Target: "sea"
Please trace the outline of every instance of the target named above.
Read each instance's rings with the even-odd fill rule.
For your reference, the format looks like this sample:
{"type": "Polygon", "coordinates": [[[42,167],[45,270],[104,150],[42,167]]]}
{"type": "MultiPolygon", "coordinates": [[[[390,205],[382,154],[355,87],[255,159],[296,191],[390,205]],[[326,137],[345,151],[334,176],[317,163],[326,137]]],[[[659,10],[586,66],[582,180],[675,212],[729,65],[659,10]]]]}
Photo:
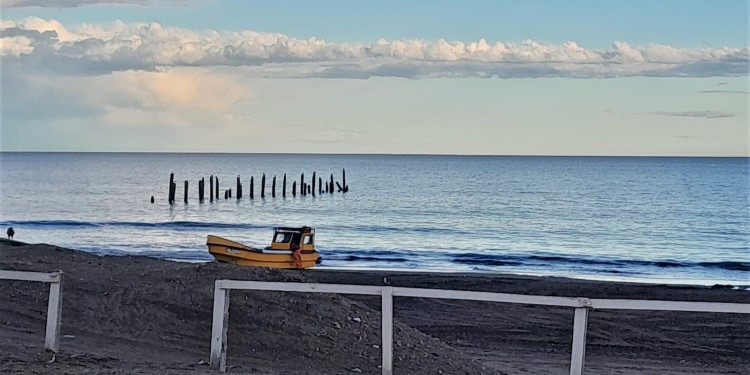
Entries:
{"type": "Polygon", "coordinates": [[[209,233],[260,247],[269,246],[274,226],[312,226],[316,232],[316,247],[323,257],[322,268],[403,270],[432,272],[499,273],[674,284],[750,286],[750,158],[590,157],[407,155],[142,153],[1,153],[0,158],[0,228],[14,227],[16,240],[31,243],[45,243],[102,255],[140,255],[189,262],[212,262],[205,240],[209,233]],[[324,181],[324,191],[312,194],[292,196],[292,183],[299,185],[302,174],[309,185],[314,172],[317,181],[324,181]],[[219,179],[220,195],[212,201],[208,199],[211,175],[219,179]],[[170,173],[176,182],[175,203],[168,202],[170,173]],[[324,192],[331,179],[347,191],[324,192]],[[198,180],[205,179],[205,200],[199,201],[198,180]],[[237,200],[237,177],[242,183],[243,197],[237,200]],[[281,192],[284,174],[287,180],[286,197],[281,192]],[[262,176],[265,175],[264,197],[260,197],[262,176]],[[271,191],[274,175],[276,179],[275,198],[271,191]],[[184,181],[188,181],[187,204],[185,200],[184,181]],[[252,177],[254,194],[249,197],[252,177]]]}

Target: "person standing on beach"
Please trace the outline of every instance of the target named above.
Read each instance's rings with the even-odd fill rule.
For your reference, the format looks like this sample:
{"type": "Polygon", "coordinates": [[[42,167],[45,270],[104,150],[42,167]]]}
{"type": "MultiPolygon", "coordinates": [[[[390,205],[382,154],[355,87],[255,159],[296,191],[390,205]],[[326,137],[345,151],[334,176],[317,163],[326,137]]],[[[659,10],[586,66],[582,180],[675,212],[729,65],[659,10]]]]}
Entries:
{"type": "Polygon", "coordinates": [[[15,232],[13,228],[14,227],[9,227],[6,232],[8,239],[13,239],[15,232]]]}
{"type": "Polygon", "coordinates": [[[297,269],[302,269],[301,251],[300,246],[298,242],[298,240],[294,240],[291,242],[291,246],[292,254],[294,258],[295,265],[297,269]]]}

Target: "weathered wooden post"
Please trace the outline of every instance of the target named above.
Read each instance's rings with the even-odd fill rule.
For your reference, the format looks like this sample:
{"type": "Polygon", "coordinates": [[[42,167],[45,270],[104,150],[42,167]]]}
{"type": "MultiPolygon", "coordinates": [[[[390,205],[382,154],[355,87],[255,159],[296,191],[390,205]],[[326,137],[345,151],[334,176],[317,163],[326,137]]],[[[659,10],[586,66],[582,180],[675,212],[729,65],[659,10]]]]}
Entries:
{"type": "Polygon", "coordinates": [[[250,198],[251,200],[254,199],[254,178],[255,177],[251,176],[250,185],[250,198]]]}
{"type": "Polygon", "coordinates": [[[342,171],[342,179],[343,191],[344,193],[348,192],[348,187],[346,183],[345,170],[344,168],[342,171]]]}
{"type": "Polygon", "coordinates": [[[170,193],[172,205],[173,204],[176,202],[176,182],[172,182],[171,187],[170,193]]]}
{"type": "Polygon", "coordinates": [[[216,180],[216,198],[218,201],[219,197],[219,179],[217,175],[216,180]]]}
{"type": "Polygon", "coordinates": [[[286,187],[287,183],[286,174],[283,175],[282,193],[282,197],[285,198],[286,196],[286,187]]]}
{"type": "Polygon", "coordinates": [[[321,177],[318,177],[318,191],[319,195],[321,195],[323,194],[322,185],[323,187],[322,179],[321,177]]]}
{"type": "Polygon", "coordinates": [[[224,194],[224,198],[225,200],[228,199],[228,190],[225,190],[224,194]]]}
{"type": "Polygon", "coordinates": [[[236,197],[237,195],[237,200],[240,200],[241,198],[242,193],[241,190],[241,180],[239,174],[237,177],[236,187],[237,191],[236,197]]]}
{"type": "Polygon", "coordinates": [[[265,193],[266,177],[264,173],[263,173],[261,181],[261,198],[264,199],[265,197],[265,193]]]}
{"type": "Polygon", "coordinates": [[[301,174],[300,187],[300,195],[303,196],[305,195],[304,190],[304,184],[305,186],[304,177],[304,173],[301,174]]]}
{"type": "Polygon", "coordinates": [[[292,196],[295,197],[296,197],[296,181],[293,181],[292,188],[292,196]]]}
{"type": "Polygon", "coordinates": [[[201,180],[198,181],[199,199],[199,203],[203,203],[204,199],[204,180],[202,177],[201,180]]]}
{"type": "Polygon", "coordinates": [[[184,203],[187,204],[188,202],[188,182],[186,179],[184,182],[184,203]]]}
{"type": "Polygon", "coordinates": [[[334,190],[334,181],[333,174],[331,174],[330,177],[330,182],[329,187],[330,185],[329,192],[331,194],[333,194],[334,190]]]}
{"type": "Polygon", "coordinates": [[[168,198],[169,204],[173,204],[174,202],[174,195],[173,191],[174,179],[174,173],[170,173],[170,178],[168,194],[168,198]]]}
{"type": "Polygon", "coordinates": [[[314,170],[312,177],[312,194],[314,198],[315,196],[316,178],[316,173],[314,170]]]}
{"type": "Polygon", "coordinates": [[[276,177],[274,174],[272,181],[272,198],[275,198],[276,194],[275,192],[276,190],[276,177]]]}
{"type": "Polygon", "coordinates": [[[230,199],[232,196],[232,189],[230,189],[232,188],[228,189],[228,195],[230,199]]]}
{"type": "Polygon", "coordinates": [[[209,193],[210,202],[213,202],[214,198],[214,178],[212,174],[210,177],[210,195],[209,193]]]}
{"type": "Polygon", "coordinates": [[[154,196],[151,196],[151,202],[152,204],[156,201],[154,201],[154,196]]]}

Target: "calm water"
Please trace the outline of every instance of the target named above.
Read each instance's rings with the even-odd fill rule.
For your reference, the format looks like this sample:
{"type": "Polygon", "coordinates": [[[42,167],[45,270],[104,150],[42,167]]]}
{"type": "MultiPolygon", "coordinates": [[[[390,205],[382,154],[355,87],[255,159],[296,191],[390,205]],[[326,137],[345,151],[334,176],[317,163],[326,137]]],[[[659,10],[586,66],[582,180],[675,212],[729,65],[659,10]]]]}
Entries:
{"type": "Polygon", "coordinates": [[[187,261],[211,261],[204,240],[209,233],[255,245],[268,245],[273,226],[314,226],[324,266],[342,268],[397,268],[458,271],[488,271],[641,281],[658,279],[663,282],[750,284],[750,158],[479,157],[459,156],[289,155],[248,154],[168,154],[0,153],[0,227],[14,226],[18,241],[47,243],[103,254],[140,254],[187,261]],[[291,182],[304,173],[308,182],[313,173],[339,181],[344,167],[350,192],[291,198],[291,182]],[[235,187],[237,174],[241,176],[245,187],[244,198],[198,203],[197,180],[212,174],[219,177],[222,190],[235,187]],[[289,180],[288,198],[270,197],[271,177],[276,174],[278,191],[284,172],[289,180]],[[171,207],[167,201],[169,173],[174,171],[177,184],[177,203],[171,207]],[[189,204],[182,203],[184,180],[190,180],[189,204]],[[259,197],[261,174],[267,175],[265,200],[259,197]],[[255,199],[249,200],[250,176],[255,177],[255,199]]]}

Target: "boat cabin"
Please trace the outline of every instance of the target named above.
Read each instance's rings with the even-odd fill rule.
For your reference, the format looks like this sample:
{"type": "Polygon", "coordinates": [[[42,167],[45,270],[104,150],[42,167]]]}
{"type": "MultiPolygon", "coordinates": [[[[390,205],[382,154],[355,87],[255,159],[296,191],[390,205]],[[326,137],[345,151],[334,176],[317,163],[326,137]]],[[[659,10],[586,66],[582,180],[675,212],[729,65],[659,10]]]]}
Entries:
{"type": "Polygon", "coordinates": [[[266,249],[275,250],[291,250],[291,244],[295,243],[299,244],[302,253],[311,253],[315,251],[314,244],[314,238],[315,234],[313,228],[305,226],[305,227],[294,228],[288,227],[278,227],[274,228],[274,233],[271,245],[266,249]]]}

